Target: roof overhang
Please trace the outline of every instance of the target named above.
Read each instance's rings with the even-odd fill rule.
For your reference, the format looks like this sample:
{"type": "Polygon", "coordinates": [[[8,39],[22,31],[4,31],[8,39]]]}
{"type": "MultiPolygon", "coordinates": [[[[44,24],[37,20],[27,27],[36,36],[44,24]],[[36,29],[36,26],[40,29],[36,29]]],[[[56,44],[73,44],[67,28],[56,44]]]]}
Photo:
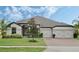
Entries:
{"type": "Polygon", "coordinates": [[[15,24],[21,27],[20,25],[15,22],[13,22],[9,24],[6,26],[9,27],[12,25],[10,24],[15,24]]]}

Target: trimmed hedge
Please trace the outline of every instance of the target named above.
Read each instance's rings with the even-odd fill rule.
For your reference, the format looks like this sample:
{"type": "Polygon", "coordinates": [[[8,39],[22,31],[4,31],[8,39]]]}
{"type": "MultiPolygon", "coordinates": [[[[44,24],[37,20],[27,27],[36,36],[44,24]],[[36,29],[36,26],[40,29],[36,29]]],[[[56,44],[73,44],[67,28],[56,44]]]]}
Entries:
{"type": "Polygon", "coordinates": [[[14,34],[10,35],[5,35],[4,38],[22,38],[22,36],[17,34],[14,34]]]}

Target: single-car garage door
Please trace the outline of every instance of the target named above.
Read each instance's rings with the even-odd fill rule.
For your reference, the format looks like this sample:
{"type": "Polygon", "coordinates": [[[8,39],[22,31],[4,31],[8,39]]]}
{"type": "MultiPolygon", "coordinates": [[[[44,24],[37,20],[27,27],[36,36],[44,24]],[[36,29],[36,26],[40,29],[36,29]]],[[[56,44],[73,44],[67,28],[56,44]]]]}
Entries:
{"type": "Polygon", "coordinates": [[[43,33],[43,37],[52,37],[52,33],[50,28],[40,28],[40,32],[43,33]]]}

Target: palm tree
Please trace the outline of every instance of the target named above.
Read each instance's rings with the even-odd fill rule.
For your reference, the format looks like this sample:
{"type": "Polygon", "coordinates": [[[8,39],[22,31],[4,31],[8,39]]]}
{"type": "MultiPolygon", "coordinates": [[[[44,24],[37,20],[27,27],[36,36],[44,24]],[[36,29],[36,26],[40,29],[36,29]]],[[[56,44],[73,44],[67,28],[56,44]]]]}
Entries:
{"type": "Polygon", "coordinates": [[[6,21],[3,19],[4,20],[0,20],[0,25],[1,35],[2,39],[6,33],[6,29],[7,25],[6,21]]]}

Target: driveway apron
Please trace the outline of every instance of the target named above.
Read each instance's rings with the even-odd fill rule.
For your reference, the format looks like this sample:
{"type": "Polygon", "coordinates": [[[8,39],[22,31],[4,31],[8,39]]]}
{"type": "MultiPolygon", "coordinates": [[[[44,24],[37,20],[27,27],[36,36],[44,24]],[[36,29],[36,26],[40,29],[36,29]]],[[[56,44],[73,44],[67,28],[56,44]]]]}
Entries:
{"type": "Polygon", "coordinates": [[[56,39],[50,38],[46,38],[44,39],[47,45],[47,49],[43,52],[79,52],[79,40],[73,39],[56,39]]]}

